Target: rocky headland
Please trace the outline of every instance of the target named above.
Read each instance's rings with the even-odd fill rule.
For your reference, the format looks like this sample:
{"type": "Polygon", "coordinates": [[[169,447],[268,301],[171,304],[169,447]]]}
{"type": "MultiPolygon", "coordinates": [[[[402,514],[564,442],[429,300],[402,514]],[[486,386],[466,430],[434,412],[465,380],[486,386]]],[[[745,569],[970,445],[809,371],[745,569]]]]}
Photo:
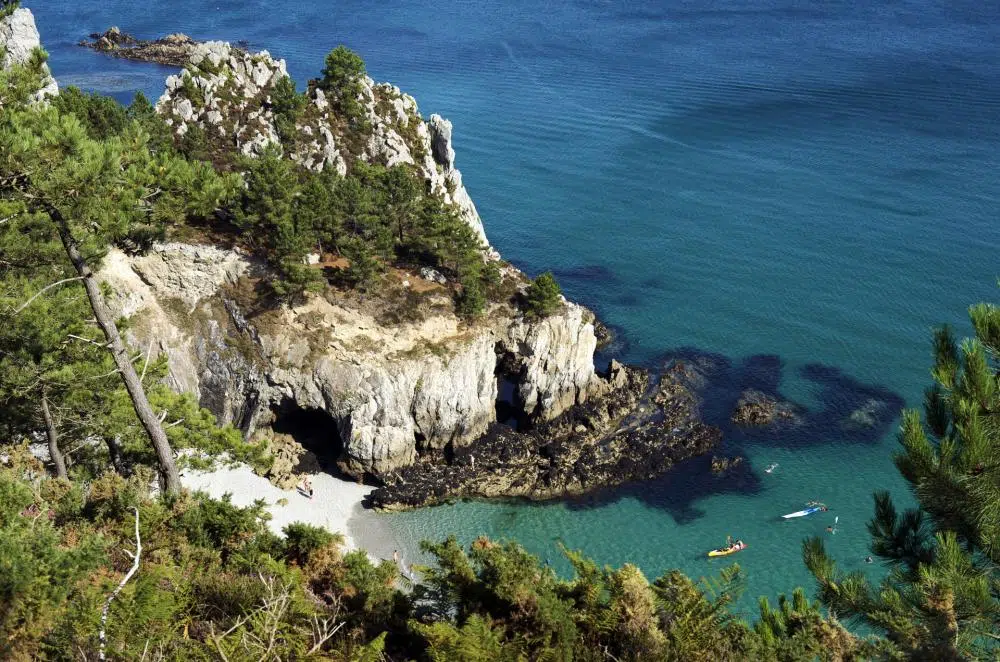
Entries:
{"type": "MultiPolygon", "coordinates": [[[[589,310],[564,299],[556,312],[543,317],[527,315],[515,302],[529,280],[490,249],[479,215],[455,165],[451,123],[435,114],[424,120],[414,99],[394,86],[363,77],[358,98],[366,134],[352,133],[318,86],[307,88],[307,103],[291,128],[279,125],[271,93],[287,75],[284,61],[219,42],[198,43],[176,36],[145,43],[115,29],[96,36],[90,46],[112,55],[184,66],[182,72],[168,78],[156,108],[179,140],[194,131],[219,154],[258,155],[273,145],[305,169],[345,173],[357,160],[389,167],[405,163],[421,176],[429,192],[455,208],[483,244],[483,260],[495,262],[509,297],[490,303],[484,315],[472,322],[456,315],[453,301],[456,284],[434,271],[392,267],[377,297],[334,287],[290,301],[276,301],[259,294],[274,276],[266,263],[236,242],[217,242],[177,235],[138,255],[112,249],[99,275],[113,293],[108,303],[128,324],[128,337],[136,349],[167,357],[169,385],[193,395],[222,422],[236,426],[249,438],[285,433],[332,462],[344,474],[379,484],[370,504],[382,508],[414,507],[461,497],[556,498],[658,475],[679,461],[712,449],[721,433],[699,421],[697,403],[682,363],[661,376],[614,363],[604,375],[594,369],[597,321],[589,310]],[[498,411],[520,422],[516,430],[498,421],[498,411]]],[[[308,259],[316,269],[327,268],[328,256],[317,254],[308,259]]]]}

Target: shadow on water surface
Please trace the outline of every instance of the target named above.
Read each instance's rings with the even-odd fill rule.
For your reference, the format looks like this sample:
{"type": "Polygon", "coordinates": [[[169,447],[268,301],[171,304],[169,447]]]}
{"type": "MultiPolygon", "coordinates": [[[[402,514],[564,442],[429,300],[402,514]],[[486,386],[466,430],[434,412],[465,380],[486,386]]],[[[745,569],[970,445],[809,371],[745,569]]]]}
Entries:
{"type": "Polygon", "coordinates": [[[905,403],[902,397],[884,386],[861,383],[836,367],[817,363],[805,365],[799,371],[801,377],[814,385],[820,408],[811,408],[789,401],[780,391],[784,363],[778,355],[754,355],[735,361],[721,354],[685,347],[664,354],[646,365],[655,371],[680,360],[695,366],[701,379],[694,385],[701,400],[701,413],[704,421],[721,429],[724,439],[714,453],[684,461],[658,479],[601,491],[567,502],[570,509],[586,509],[602,507],[623,498],[632,498],[667,512],[680,524],[691,523],[706,514],[694,504],[703,498],[726,493],[757,494],[761,489],[761,467],[753,467],[748,459],[722,476],[712,474],[712,455],[747,458],[745,445],[790,449],[807,449],[829,444],[874,444],[884,437],[905,403]],[[765,426],[741,427],[729,420],[743,393],[748,390],[759,391],[779,402],[790,403],[796,418],[765,426]]]}

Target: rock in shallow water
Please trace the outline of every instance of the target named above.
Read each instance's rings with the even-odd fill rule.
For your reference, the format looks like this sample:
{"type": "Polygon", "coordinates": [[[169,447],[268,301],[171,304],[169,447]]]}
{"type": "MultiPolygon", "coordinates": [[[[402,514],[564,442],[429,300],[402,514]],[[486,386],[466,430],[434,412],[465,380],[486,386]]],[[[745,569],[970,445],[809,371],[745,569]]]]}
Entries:
{"type": "Polygon", "coordinates": [[[777,420],[794,421],[796,417],[794,406],[786,402],[780,402],[762,392],[752,389],[743,392],[731,416],[731,421],[739,425],[748,426],[759,426],[772,424],[777,420]]]}

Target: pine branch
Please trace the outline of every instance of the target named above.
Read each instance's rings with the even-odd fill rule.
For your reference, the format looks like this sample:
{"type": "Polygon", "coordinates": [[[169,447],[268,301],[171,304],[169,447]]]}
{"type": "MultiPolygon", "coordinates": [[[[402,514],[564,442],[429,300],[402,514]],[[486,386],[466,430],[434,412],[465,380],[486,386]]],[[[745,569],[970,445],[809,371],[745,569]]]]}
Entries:
{"type": "Polygon", "coordinates": [[[134,555],[126,549],[125,552],[134,559],[133,565],[118,585],[105,601],[102,611],[101,618],[101,624],[99,632],[99,660],[105,660],[106,636],[106,624],[111,603],[137,571],[139,566],[142,547],[139,530],[139,512],[137,507],[133,507],[135,515],[135,524],[136,550],[134,555]]]}
{"type": "Polygon", "coordinates": [[[13,314],[16,315],[23,311],[27,307],[36,299],[50,289],[69,282],[83,280],[83,276],[78,276],[59,280],[43,288],[16,309],[13,314]]]}

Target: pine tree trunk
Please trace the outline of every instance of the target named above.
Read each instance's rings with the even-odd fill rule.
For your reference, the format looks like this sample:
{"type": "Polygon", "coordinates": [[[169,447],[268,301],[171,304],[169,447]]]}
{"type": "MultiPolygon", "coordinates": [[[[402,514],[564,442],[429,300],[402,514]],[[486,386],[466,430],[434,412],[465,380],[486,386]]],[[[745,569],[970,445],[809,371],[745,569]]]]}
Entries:
{"type": "Polygon", "coordinates": [[[48,405],[47,397],[43,394],[41,400],[41,406],[45,424],[49,451],[52,462],[55,467],[57,477],[69,480],[64,457],[59,448],[58,443],[58,432],[53,418],[48,405]]]}
{"type": "Polygon", "coordinates": [[[111,463],[117,473],[122,476],[126,476],[125,468],[122,459],[120,447],[118,441],[115,437],[105,436],[105,442],[108,450],[111,463]]]}
{"type": "Polygon", "coordinates": [[[112,317],[105,304],[98,284],[67,224],[58,209],[49,206],[48,212],[57,227],[66,252],[81,278],[97,321],[107,338],[112,355],[138,417],[151,441],[157,456],[162,484],[167,493],[177,493],[180,489],[179,475],[169,442],[161,423],[153,411],[142,385],[128,356],[127,351],[112,317]]]}

